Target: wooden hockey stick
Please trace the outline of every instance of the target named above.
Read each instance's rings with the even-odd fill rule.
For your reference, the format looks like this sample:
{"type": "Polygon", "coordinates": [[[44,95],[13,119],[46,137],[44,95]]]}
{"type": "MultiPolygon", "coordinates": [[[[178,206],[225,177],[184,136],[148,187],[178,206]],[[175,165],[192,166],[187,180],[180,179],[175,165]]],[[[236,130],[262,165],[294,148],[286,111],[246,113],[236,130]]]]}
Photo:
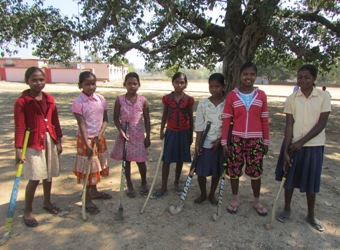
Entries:
{"type": "Polygon", "coordinates": [[[142,209],[140,213],[142,214],[148,202],[148,200],[149,200],[153,190],[158,174],[159,169],[163,154],[164,148],[164,140],[163,138],[162,143],[161,150],[158,162],[156,169],[156,170],[152,184],[149,190],[149,192],[142,209]]]}
{"type": "MultiPolygon", "coordinates": [[[[124,184],[126,165],[126,160],[127,146],[127,142],[125,138],[124,137],[123,152],[123,156],[121,173],[120,192],[119,207],[118,211],[116,215],[116,219],[117,221],[121,221],[124,220],[123,211],[123,206],[122,202],[124,191],[124,184]]],[[[125,135],[128,136],[128,132],[129,122],[126,122],[125,127],[125,135]]]]}
{"type": "MultiPolygon", "coordinates": [[[[23,167],[23,163],[21,160],[18,164],[17,169],[16,176],[13,187],[9,204],[6,221],[5,228],[5,232],[3,237],[0,241],[0,245],[2,245],[9,239],[11,231],[12,231],[12,225],[14,214],[16,203],[21,176],[23,167]]],[[[24,159],[26,155],[26,151],[28,143],[28,141],[30,133],[30,129],[28,128],[25,133],[25,134],[22,151],[21,156],[22,159],[24,159]]]]}
{"type": "Polygon", "coordinates": [[[94,154],[97,149],[96,141],[94,141],[93,152],[93,153],[88,162],[87,170],[86,172],[86,176],[84,180],[84,183],[82,197],[82,217],[83,221],[87,221],[86,206],[86,195],[88,180],[90,172],[92,167],[93,159],[94,154]]]}
{"type": "MultiPolygon", "coordinates": [[[[188,191],[190,187],[195,171],[196,165],[198,161],[200,154],[201,153],[196,153],[193,161],[191,165],[189,174],[186,180],[185,185],[181,194],[179,204],[177,205],[173,205],[169,207],[169,211],[173,214],[178,214],[182,209],[184,205],[188,191]]],[[[199,145],[200,150],[202,150],[203,144],[208,133],[210,129],[211,123],[212,122],[208,121],[207,124],[206,128],[201,138],[199,145]]]]}

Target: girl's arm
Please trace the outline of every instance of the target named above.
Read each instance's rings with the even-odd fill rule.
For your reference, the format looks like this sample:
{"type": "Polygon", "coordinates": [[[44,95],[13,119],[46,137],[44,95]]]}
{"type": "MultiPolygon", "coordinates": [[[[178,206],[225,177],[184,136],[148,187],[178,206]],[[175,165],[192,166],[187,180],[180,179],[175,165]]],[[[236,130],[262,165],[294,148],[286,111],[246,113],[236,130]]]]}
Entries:
{"type": "Polygon", "coordinates": [[[21,158],[21,156],[23,144],[25,134],[26,126],[24,110],[24,103],[23,101],[18,99],[15,104],[14,108],[14,112],[15,132],[15,138],[16,158],[16,162],[19,163],[20,161],[24,162],[24,159],[21,158]]]}
{"type": "Polygon", "coordinates": [[[189,112],[190,128],[190,145],[192,144],[193,140],[193,132],[194,128],[193,117],[193,106],[189,106],[189,112]]]}
{"type": "Polygon", "coordinates": [[[296,152],[301,150],[303,146],[303,145],[316,136],[324,129],[327,123],[330,112],[323,112],[321,113],[320,114],[319,119],[316,125],[303,137],[294,143],[290,146],[290,151],[292,152],[296,152]]]}
{"type": "Polygon", "coordinates": [[[75,117],[77,121],[80,133],[83,140],[85,144],[88,157],[89,159],[92,156],[93,152],[92,148],[91,147],[88,143],[88,135],[85,127],[85,123],[84,119],[82,115],[77,113],[74,113],[75,117]]]}
{"type": "Polygon", "coordinates": [[[58,154],[60,155],[62,152],[62,144],[61,139],[63,135],[62,134],[61,126],[60,125],[58,113],[56,105],[55,108],[53,112],[52,113],[52,124],[53,124],[55,128],[55,132],[57,136],[57,139],[58,143],[56,145],[58,154]]]}
{"type": "Polygon", "coordinates": [[[161,123],[160,134],[160,139],[163,139],[164,137],[164,131],[165,125],[167,121],[168,114],[168,110],[169,106],[166,104],[164,104],[163,112],[162,117],[161,123]]]}
{"type": "Polygon", "coordinates": [[[283,143],[284,157],[285,162],[284,167],[285,169],[283,170],[287,171],[287,167],[289,167],[291,166],[291,162],[289,148],[291,144],[293,136],[293,128],[294,122],[293,115],[291,114],[286,114],[286,120],[285,135],[283,143]]]}
{"type": "Polygon", "coordinates": [[[200,154],[200,148],[199,146],[200,142],[203,132],[204,131],[196,131],[196,135],[195,146],[195,152],[197,155],[200,154]]]}
{"type": "Polygon", "coordinates": [[[149,107],[148,102],[146,99],[143,105],[143,113],[145,128],[146,136],[144,144],[145,144],[145,148],[148,148],[150,145],[151,144],[150,139],[150,129],[151,131],[150,120],[149,107]]]}
{"type": "Polygon", "coordinates": [[[98,141],[101,141],[102,137],[105,132],[106,126],[107,128],[108,119],[107,110],[105,109],[103,113],[103,122],[100,130],[98,136],[98,141]]]}
{"type": "Polygon", "coordinates": [[[123,137],[125,139],[128,141],[128,137],[126,136],[123,128],[122,127],[120,120],[120,110],[121,106],[119,100],[119,98],[117,97],[115,102],[113,118],[114,123],[116,127],[119,132],[123,137]]]}

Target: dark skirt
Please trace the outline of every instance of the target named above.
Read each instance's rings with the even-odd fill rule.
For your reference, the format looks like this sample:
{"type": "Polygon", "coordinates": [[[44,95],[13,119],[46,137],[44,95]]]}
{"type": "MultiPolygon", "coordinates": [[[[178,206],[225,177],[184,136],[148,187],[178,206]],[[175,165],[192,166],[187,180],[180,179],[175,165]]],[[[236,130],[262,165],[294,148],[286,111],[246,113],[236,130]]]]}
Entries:
{"type": "MultiPolygon", "coordinates": [[[[290,190],[295,188],[299,188],[301,192],[306,192],[311,194],[318,193],[320,190],[321,175],[323,162],[324,146],[314,146],[312,147],[303,147],[301,151],[293,154],[291,160],[292,158],[292,166],[289,168],[284,186],[285,189],[290,190]]],[[[283,148],[282,146],[280,153],[275,173],[275,180],[281,181],[283,174],[284,161],[283,152],[283,148]]]]}
{"type": "Polygon", "coordinates": [[[191,162],[190,143],[191,137],[189,128],[188,130],[180,131],[175,131],[167,129],[165,133],[164,150],[163,156],[162,160],[167,163],[184,162],[191,162]]]}
{"type": "Polygon", "coordinates": [[[217,177],[221,176],[223,169],[224,157],[222,147],[221,147],[216,151],[212,151],[211,149],[203,148],[201,155],[199,157],[196,167],[195,171],[198,176],[204,176],[204,177],[208,176],[217,177]]]}

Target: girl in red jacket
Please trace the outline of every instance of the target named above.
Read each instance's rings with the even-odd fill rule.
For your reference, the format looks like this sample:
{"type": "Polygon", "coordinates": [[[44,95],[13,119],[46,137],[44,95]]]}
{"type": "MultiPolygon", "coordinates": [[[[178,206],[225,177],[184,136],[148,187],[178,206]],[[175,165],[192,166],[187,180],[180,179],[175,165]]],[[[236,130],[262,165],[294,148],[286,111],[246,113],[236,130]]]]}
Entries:
{"type": "Polygon", "coordinates": [[[238,195],[239,179],[243,174],[242,170],[245,160],[246,162],[245,174],[251,178],[251,185],[253,190],[254,200],[254,207],[259,216],[267,216],[267,211],[259,201],[261,182],[260,178],[263,171],[262,167],[263,163],[263,156],[268,152],[269,138],[269,130],[268,115],[267,98],[264,92],[253,86],[257,75],[257,66],[251,62],[245,62],[240,69],[240,78],[241,86],[228,93],[222,117],[223,118],[222,137],[221,143],[223,146],[225,154],[228,155],[228,162],[227,173],[230,178],[233,197],[227,209],[229,213],[236,214],[239,206],[238,195]],[[230,121],[234,121],[230,148],[227,147],[228,134],[230,121]]]}
{"type": "Polygon", "coordinates": [[[20,97],[16,101],[14,108],[15,134],[16,162],[24,161],[25,165],[23,169],[24,173],[24,178],[29,180],[26,187],[25,200],[25,206],[23,220],[27,227],[34,227],[39,224],[32,214],[32,205],[35,192],[40,180],[43,180],[44,199],[43,208],[52,214],[58,214],[61,210],[52,204],[50,199],[52,183],[52,177],[59,176],[59,155],[62,151],[61,140],[62,134],[55,102],[52,96],[42,91],[45,86],[45,76],[43,71],[37,67],[29,67],[25,74],[25,82],[31,88],[24,91],[20,97]],[[25,131],[29,127],[31,132],[28,143],[25,160],[21,158],[21,154],[25,131]]]}

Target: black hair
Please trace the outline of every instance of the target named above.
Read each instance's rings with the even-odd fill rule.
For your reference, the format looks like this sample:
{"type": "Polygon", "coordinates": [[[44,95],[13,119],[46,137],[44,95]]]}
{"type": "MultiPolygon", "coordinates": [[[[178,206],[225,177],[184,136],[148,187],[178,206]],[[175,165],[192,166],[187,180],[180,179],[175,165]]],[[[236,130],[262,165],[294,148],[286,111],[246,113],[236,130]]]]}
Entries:
{"type": "Polygon", "coordinates": [[[31,75],[35,72],[38,71],[44,75],[45,77],[45,75],[44,71],[40,68],[35,66],[31,66],[33,67],[30,67],[26,70],[25,75],[25,82],[28,83],[28,80],[31,75]]]}
{"type": "Polygon", "coordinates": [[[184,73],[180,72],[177,72],[172,78],[172,82],[174,82],[178,77],[183,76],[186,84],[189,83],[187,81],[187,77],[184,73]]]}
{"type": "Polygon", "coordinates": [[[94,73],[93,73],[89,71],[84,71],[80,73],[79,77],[78,86],[80,90],[81,88],[81,84],[87,79],[92,77],[96,80],[94,81],[97,81],[97,79],[94,73]]]}
{"type": "Polygon", "coordinates": [[[125,86],[125,84],[128,78],[136,78],[139,84],[140,85],[141,85],[140,83],[140,79],[138,74],[135,72],[131,72],[127,74],[126,75],[124,81],[123,86],[125,86]]]}
{"type": "Polygon", "coordinates": [[[311,75],[315,78],[317,77],[318,72],[317,68],[313,65],[309,64],[307,64],[303,65],[303,66],[299,68],[298,73],[303,70],[305,70],[309,71],[311,75]]]}
{"type": "Polygon", "coordinates": [[[215,80],[217,80],[219,84],[223,87],[224,87],[225,83],[225,76],[224,78],[223,74],[219,73],[214,73],[211,75],[210,76],[208,80],[208,82],[215,80]]]}
{"type": "Polygon", "coordinates": [[[240,75],[245,69],[249,68],[253,68],[255,71],[257,75],[257,67],[253,62],[247,61],[249,62],[246,62],[241,66],[240,71],[240,75]]]}

